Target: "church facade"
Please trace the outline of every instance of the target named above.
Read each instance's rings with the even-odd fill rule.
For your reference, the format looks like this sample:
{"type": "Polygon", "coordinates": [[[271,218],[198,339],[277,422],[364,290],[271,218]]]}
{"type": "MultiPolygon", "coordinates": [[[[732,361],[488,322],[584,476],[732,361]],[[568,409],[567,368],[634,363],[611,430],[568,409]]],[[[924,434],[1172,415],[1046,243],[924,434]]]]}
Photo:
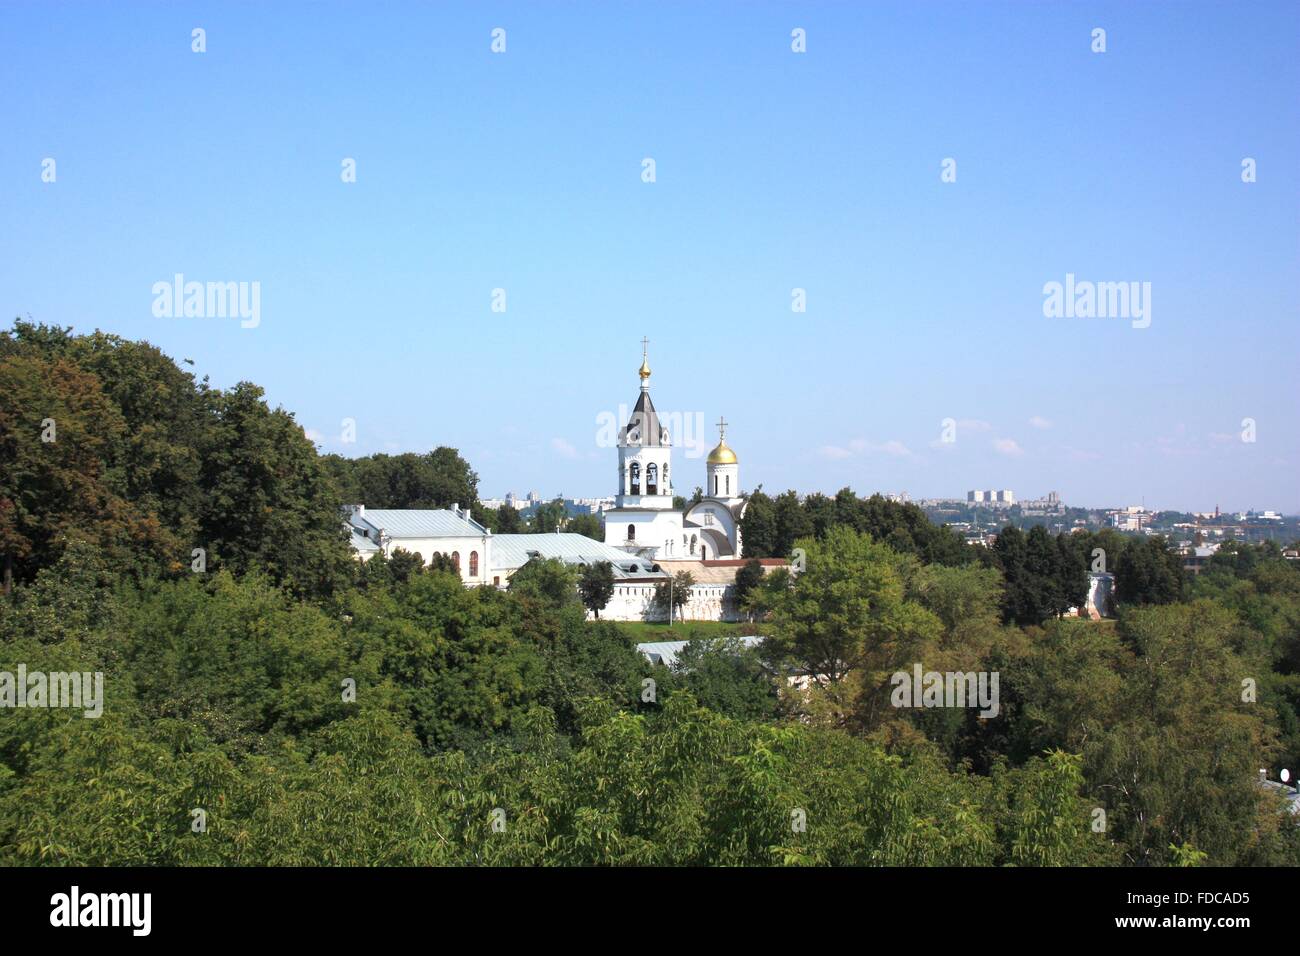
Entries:
{"type": "Polygon", "coordinates": [[[650,397],[649,382],[651,372],[643,342],[643,361],[639,371],[640,393],[628,422],[618,433],[618,487],[614,508],[605,512],[605,543],[655,561],[735,560],[743,556],[740,521],[747,503],[740,495],[738,458],[725,441],[726,419],[719,421],[719,443],[706,457],[704,498],[679,511],[674,506],[672,436],[661,422],[650,397]]]}

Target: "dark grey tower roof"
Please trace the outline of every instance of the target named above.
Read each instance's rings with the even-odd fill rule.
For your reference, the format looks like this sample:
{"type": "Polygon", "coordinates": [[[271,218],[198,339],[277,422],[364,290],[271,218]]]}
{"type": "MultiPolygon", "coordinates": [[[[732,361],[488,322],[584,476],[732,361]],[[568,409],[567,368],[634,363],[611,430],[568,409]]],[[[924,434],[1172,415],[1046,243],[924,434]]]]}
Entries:
{"type": "Polygon", "coordinates": [[[663,446],[666,442],[665,430],[661,425],[647,389],[643,387],[628,423],[620,434],[620,441],[627,445],[652,446],[663,446]]]}

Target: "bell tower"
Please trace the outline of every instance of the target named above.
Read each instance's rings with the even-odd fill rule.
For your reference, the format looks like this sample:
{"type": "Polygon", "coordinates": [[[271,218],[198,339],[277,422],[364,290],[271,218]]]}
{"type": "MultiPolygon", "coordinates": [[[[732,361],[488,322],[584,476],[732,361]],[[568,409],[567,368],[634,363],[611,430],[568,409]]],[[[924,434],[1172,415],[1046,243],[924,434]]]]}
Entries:
{"type": "Polygon", "coordinates": [[[667,510],[672,509],[673,493],[671,466],[671,440],[666,428],[662,426],[649,394],[650,368],[648,362],[648,339],[643,339],[643,359],[638,374],[640,378],[640,394],[628,422],[619,434],[619,488],[616,500],[616,508],[667,510]]]}

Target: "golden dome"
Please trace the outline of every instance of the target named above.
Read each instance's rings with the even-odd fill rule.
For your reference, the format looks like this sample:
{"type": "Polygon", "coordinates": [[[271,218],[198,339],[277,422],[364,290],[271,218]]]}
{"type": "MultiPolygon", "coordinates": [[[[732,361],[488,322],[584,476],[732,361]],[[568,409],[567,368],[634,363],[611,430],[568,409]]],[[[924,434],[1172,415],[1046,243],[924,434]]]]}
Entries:
{"type": "Polygon", "coordinates": [[[721,440],[717,446],[711,451],[707,459],[707,464],[712,465],[737,464],[738,460],[733,450],[726,444],[725,440],[721,440]]]}
{"type": "Polygon", "coordinates": [[[639,376],[643,381],[647,379],[651,376],[651,371],[648,362],[648,358],[643,356],[643,362],[639,370],[639,376]]]}

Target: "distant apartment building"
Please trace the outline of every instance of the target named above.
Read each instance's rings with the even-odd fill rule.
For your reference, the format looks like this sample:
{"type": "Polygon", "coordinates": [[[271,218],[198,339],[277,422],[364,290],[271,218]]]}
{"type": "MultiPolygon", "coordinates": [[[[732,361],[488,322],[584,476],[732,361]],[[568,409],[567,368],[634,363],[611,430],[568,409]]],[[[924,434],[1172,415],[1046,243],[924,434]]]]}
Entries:
{"type": "Polygon", "coordinates": [[[1129,506],[1122,510],[1111,511],[1107,513],[1108,522],[1118,530],[1140,532],[1151,523],[1154,516],[1151,512],[1146,511],[1143,506],[1129,506]]]}
{"type": "Polygon", "coordinates": [[[536,491],[530,491],[526,498],[517,497],[513,491],[507,493],[504,498],[488,498],[479,500],[480,505],[490,510],[498,510],[502,505],[507,505],[517,510],[523,510],[542,502],[536,491]]]}
{"type": "Polygon", "coordinates": [[[1065,507],[1056,491],[1051,491],[1047,496],[1037,499],[1028,499],[1020,502],[1021,514],[1028,517],[1034,516],[1057,515],[1065,513],[1065,507]]]}
{"type": "Polygon", "coordinates": [[[996,508],[1008,508],[1015,504],[1015,498],[1012,490],[972,490],[967,492],[967,505],[979,505],[996,508]]]}

